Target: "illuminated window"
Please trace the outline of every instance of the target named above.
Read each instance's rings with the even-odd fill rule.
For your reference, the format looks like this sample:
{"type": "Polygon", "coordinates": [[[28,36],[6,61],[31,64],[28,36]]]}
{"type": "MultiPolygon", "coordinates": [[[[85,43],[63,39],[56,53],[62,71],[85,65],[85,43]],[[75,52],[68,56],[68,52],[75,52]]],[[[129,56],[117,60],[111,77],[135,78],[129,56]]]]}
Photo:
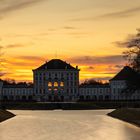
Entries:
{"type": "Polygon", "coordinates": [[[48,82],[48,87],[52,87],[52,83],[50,82],[48,82]]]}
{"type": "Polygon", "coordinates": [[[54,88],[54,91],[57,91],[57,88],[54,88]]]}
{"type": "Polygon", "coordinates": [[[51,91],[53,89],[50,88],[47,90],[51,91]]]}
{"type": "Polygon", "coordinates": [[[54,87],[58,87],[58,82],[54,82],[54,87]]]}
{"type": "Polygon", "coordinates": [[[60,82],[60,86],[63,87],[64,86],[64,82],[60,82]]]}

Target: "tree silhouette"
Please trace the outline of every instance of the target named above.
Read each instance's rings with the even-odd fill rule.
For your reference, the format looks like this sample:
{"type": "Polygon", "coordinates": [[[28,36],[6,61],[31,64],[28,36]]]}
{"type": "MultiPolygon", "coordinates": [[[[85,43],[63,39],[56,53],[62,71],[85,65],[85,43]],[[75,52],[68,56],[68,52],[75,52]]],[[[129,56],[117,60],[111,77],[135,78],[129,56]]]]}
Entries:
{"type": "Polygon", "coordinates": [[[135,71],[132,73],[135,73],[133,77],[132,77],[128,80],[126,80],[126,88],[121,92],[124,93],[126,97],[127,96],[134,95],[132,94],[136,92],[135,91],[140,89],[140,29],[137,29],[137,33],[133,35],[129,35],[129,36],[126,40],[122,42],[118,42],[118,44],[119,46],[128,48],[128,50],[124,52],[123,53],[124,57],[128,60],[129,66],[135,71]]]}
{"type": "Polygon", "coordinates": [[[140,73],[140,29],[137,29],[137,33],[134,35],[129,35],[129,37],[123,42],[117,42],[118,45],[122,47],[127,47],[128,49],[127,51],[123,52],[124,57],[128,60],[130,66],[136,71],[140,73]]]}
{"type": "Polygon", "coordinates": [[[108,83],[103,84],[105,83],[102,83],[102,81],[97,81],[94,79],[89,79],[85,80],[82,84],[81,82],[80,86],[87,86],[100,85],[104,85],[108,83]]]}

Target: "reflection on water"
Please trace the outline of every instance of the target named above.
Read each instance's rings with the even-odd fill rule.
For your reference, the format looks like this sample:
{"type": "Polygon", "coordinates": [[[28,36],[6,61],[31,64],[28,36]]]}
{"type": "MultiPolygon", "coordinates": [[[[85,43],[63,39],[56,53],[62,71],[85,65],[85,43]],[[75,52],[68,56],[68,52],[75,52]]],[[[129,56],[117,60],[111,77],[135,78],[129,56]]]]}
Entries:
{"type": "Polygon", "coordinates": [[[140,128],[139,128],[135,126],[112,118],[105,115],[106,114],[111,110],[91,111],[65,111],[57,110],[55,111],[13,111],[13,113],[17,114],[17,116],[11,119],[0,124],[0,140],[140,140],[140,128]]]}

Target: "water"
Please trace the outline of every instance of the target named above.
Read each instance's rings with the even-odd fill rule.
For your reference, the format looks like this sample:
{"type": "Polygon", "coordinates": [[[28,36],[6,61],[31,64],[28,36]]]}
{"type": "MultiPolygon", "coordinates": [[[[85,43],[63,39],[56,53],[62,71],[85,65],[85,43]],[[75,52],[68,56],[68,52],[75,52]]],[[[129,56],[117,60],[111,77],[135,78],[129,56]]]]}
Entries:
{"type": "Polygon", "coordinates": [[[13,118],[1,123],[0,126],[0,140],[140,140],[140,128],[139,128],[135,126],[113,118],[106,116],[107,113],[111,111],[111,110],[89,111],[68,111],[57,110],[53,111],[11,111],[16,114],[17,114],[17,116],[13,118]]]}

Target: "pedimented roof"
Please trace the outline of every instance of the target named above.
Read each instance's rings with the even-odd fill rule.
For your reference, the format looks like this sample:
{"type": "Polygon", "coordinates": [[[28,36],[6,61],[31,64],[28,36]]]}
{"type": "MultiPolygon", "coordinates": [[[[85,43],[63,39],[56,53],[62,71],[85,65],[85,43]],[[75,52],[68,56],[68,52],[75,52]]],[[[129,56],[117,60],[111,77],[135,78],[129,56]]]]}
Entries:
{"type": "Polygon", "coordinates": [[[69,64],[64,61],[63,61],[59,59],[53,59],[51,60],[48,62],[47,62],[36,69],[34,70],[46,70],[44,69],[53,70],[67,70],[65,69],[70,70],[79,70],[75,68],[69,64]]]}

